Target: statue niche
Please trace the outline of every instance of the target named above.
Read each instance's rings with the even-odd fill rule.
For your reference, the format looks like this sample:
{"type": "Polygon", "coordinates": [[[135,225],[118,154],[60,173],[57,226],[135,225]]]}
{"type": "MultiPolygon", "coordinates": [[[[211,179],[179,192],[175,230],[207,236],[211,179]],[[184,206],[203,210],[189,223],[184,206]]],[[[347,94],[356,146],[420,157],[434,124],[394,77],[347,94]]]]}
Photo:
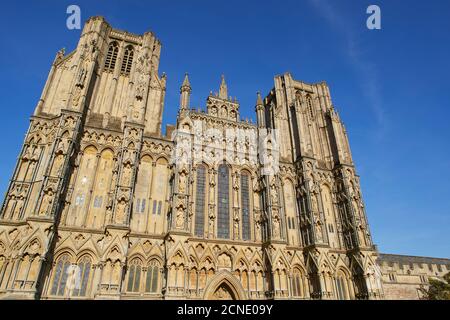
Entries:
{"type": "Polygon", "coordinates": [[[49,214],[49,211],[53,202],[53,192],[50,190],[44,194],[41,207],[39,212],[39,216],[45,216],[49,214]]]}

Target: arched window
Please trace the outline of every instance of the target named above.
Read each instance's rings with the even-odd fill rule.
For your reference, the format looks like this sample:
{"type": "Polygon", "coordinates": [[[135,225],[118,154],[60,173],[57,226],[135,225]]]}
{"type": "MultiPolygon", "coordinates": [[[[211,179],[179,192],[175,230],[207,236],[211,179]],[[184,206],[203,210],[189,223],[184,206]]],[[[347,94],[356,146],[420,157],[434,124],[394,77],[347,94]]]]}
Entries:
{"type": "Polygon", "coordinates": [[[55,267],[51,292],[51,295],[62,296],[64,295],[68,278],[69,273],[70,261],[70,256],[67,254],[63,254],[58,260],[55,267]]]}
{"type": "Polygon", "coordinates": [[[118,45],[116,41],[110,43],[105,61],[105,71],[113,71],[115,67],[116,62],[118,53],[118,45]]]}
{"type": "Polygon", "coordinates": [[[230,225],[229,216],[229,201],[230,197],[229,192],[229,170],[227,164],[220,164],[218,171],[218,217],[217,236],[220,238],[229,239],[229,231],[230,225]]]}
{"type": "Polygon", "coordinates": [[[303,297],[305,296],[304,291],[304,278],[302,273],[299,269],[295,268],[293,272],[292,283],[292,293],[293,297],[303,297]]]}
{"type": "Polygon", "coordinates": [[[139,259],[136,259],[132,260],[129,267],[127,292],[139,292],[140,281],[142,268],[142,264],[140,260],[139,259]]]}
{"type": "Polygon", "coordinates": [[[145,292],[150,293],[154,293],[158,292],[159,272],[160,272],[159,267],[159,263],[155,260],[154,260],[150,262],[150,263],[147,270],[146,281],[145,292]]]}
{"type": "Polygon", "coordinates": [[[348,298],[348,291],[346,278],[344,274],[340,271],[337,275],[335,279],[336,289],[336,298],[339,300],[347,300],[348,298]]]}
{"type": "Polygon", "coordinates": [[[204,166],[200,165],[197,169],[196,193],[195,216],[195,235],[199,237],[204,237],[204,222],[205,209],[206,175],[206,170],[204,166]]]}
{"type": "Polygon", "coordinates": [[[121,68],[121,72],[126,75],[127,75],[130,73],[133,60],[134,52],[133,47],[131,46],[127,46],[125,49],[124,55],[121,68]]]}
{"type": "Polygon", "coordinates": [[[250,210],[249,187],[249,181],[250,179],[248,174],[244,172],[241,176],[241,199],[242,205],[241,203],[242,209],[242,239],[245,240],[250,240],[250,210]]]}
{"type": "Polygon", "coordinates": [[[81,258],[77,264],[77,269],[76,267],[77,275],[76,281],[75,283],[75,287],[72,294],[74,296],[86,296],[87,289],[90,272],[91,266],[91,260],[89,256],[83,256],[85,257],[81,258]]]}
{"type": "Polygon", "coordinates": [[[311,120],[315,119],[314,118],[314,111],[313,104],[311,96],[307,96],[306,99],[307,104],[308,114],[311,120]]]}
{"type": "MultiPolygon", "coordinates": [[[[5,256],[0,256],[0,286],[1,286],[3,281],[3,277],[5,273],[5,271],[7,264],[6,265],[6,260],[5,256]]],[[[2,249],[2,243],[0,243],[0,249],[2,249]]]]}

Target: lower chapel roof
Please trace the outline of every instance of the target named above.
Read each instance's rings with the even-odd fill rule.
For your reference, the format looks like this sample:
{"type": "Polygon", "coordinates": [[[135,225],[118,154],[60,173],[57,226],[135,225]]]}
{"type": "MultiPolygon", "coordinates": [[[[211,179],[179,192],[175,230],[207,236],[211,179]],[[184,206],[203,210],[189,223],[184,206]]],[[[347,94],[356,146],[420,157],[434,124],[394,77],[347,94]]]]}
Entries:
{"type": "Polygon", "coordinates": [[[427,264],[446,265],[450,266],[450,259],[442,258],[421,257],[415,256],[411,256],[391,254],[385,254],[379,253],[378,263],[380,264],[384,262],[389,263],[394,263],[394,262],[402,264],[408,264],[412,263],[423,264],[427,264]]]}

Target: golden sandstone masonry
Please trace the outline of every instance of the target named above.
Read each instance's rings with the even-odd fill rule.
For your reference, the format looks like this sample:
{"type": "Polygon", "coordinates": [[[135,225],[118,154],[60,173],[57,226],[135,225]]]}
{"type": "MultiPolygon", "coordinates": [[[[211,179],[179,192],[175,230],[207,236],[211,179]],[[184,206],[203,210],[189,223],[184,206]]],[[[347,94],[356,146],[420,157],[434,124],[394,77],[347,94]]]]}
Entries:
{"type": "Polygon", "coordinates": [[[238,100],[230,98],[224,77],[217,93],[208,95],[205,111],[191,109],[189,102],[191,88],[187,74],[182,86],[176,127],[168,126],[166,137],[160,133],[167,77],[158,73],[161,44],[152,32],[136,35],[113,29],[101,16],[87,20],[76,50],[71,53],[58,52],[33,116],[0,213],[0,298],[81,299],[358,299],[417,298],[417,288],[429,275],[442,276],[449,268],[449,260],[383,255],[377,265],[378,252],[372,240],[345,128],[332,104],[327,83],[309,84],[295,80],[288,74],[276,76],[274,87],[264,99],[258,93],[256,105],[257,125],[240,120],[238,100]],[[412,268],[403,274],[405,264],[412,268]]]}

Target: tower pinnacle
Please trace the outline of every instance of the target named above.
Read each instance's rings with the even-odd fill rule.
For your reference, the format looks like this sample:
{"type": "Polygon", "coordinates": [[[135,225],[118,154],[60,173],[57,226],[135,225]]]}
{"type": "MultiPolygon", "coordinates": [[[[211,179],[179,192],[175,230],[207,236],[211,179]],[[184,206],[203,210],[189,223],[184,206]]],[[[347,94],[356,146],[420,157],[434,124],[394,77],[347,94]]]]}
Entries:
{"type": "Polygon", "coordinates": [[[181,110],[185,110],[189,108],[190,100],[190,94],[192,90],[191,87],[188,76],[188,73],[186,73],[181,87],[180,90],[180,108],[181,110]]]}
{"type": "Polygon", "coordinates": [[[221,78],[221,83],[219,91],[219,98],[224,99],[228,99],[228,93],[227,86],[226,84],[224,75],[222,75],[221,78]]]}
{"type": "Polygon", "coordinates": [[[257,93],[257,97],[256,106],[262,106],[263,104],[263,103],[259,90],[257,93]]]}

